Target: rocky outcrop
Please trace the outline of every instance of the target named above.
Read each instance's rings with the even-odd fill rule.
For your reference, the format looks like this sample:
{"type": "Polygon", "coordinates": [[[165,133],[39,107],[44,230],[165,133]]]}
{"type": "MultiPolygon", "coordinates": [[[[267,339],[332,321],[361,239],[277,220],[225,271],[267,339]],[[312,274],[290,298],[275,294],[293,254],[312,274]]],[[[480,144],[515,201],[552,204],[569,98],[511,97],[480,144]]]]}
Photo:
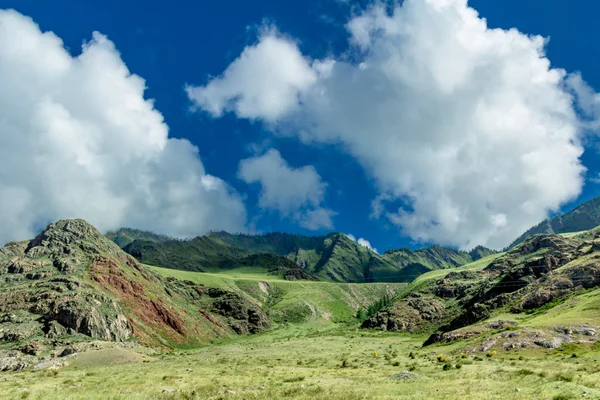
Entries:
{"type": "Polygon", "coordinates": [[[223,316],[230,318],[229,324],[238,334],[249,333],[256,333],[266,329],[269,325],[268,317],[265,312],[239,295],[234,293],[226,293],[218,298],[213,304],[215,311],[223,316]]]}
{"type": "Polygon", "coordinates": [[[425,330],[431,327],[432,325],[444,320],[448,316],[444,302],[440,299],[429,297],[415,297],[398,302],[392,307],[379,312],[375,315],[362,323],[363,328],[402,332],[416,332],[425,330]]]}
{"type": "Polygon", "coordinates": [[[54,320],[67,329],[83,334],[91,338],[100,339],[108,341],[124,341],[130,338],[132,334],[132,329],[128,320],[117,303],[103,296],[98,299],[93,297],[83,296],[83,298],[76,297],[75,299],[66,301],[58,306],[47,315],[54,320]]]}

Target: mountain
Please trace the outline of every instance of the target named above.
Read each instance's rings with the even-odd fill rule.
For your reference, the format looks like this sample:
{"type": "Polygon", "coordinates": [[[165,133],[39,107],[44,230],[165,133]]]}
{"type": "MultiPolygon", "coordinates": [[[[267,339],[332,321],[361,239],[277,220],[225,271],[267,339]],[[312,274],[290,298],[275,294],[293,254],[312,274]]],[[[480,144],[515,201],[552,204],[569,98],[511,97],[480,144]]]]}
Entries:
{"type": "Polygon", "coordinates": [[[468,253],[440,246],[433,246],[416,251],[408,249],[393,250],[380,255],[350,239],[345,234],[333,233],[326,236],[306,236],[281,233],[270,233],[261,235],[233,234],[225,232],[216,232],[189,240],[165,239],[161,236],[139,231],[124,230],[109,234],[108,237],[118,243],[126,243],[119,238],[126,237],[134,240],[122,245],[123,249],[142,263],[179,270],[207,272],[223,269],[231,269],[248,267],[265,269],[269,273],[288,279],[303,279],[339,282],[409,282],[418,276],[432,270],[457,267],[494,253],[492,250],[479,247],[468,253]]]}
{"type": "Polygon", "coordinates": [[[296,279],[321,280],[339,282],[361,282],[373,280],[379,268],[388,268],[398,271],[397,267],[367,248],[358,244],[342,234],[333,234],[323,237],[312,237],[275,233],[263,235],[236,235],[219,232],[188,240],[169,240],[161,242],[137,239],[122,248],[142,263],[179,270],[207,272],[217,269],[230,269],[247,267],[262,268],[271,274],[275,274],[287,279],[296,279]]]}
{"type": "Polygon", "coordinates": [[[110,231],[105,234],[105,236],[114,242],[120,247],[122,248],[135,240],[141,240],[155,242],[159,243],[167,241],[173,239],[168,236],[160,234],[156,234],[152,232],[142,230],[130,228],[121,228],[116,231],[110,231]]]}
{"type": "Polygon", "coordinates": [[[173,239],[158,242],[150,240],[141,239],[137,239],[123,247],[124,251],[135,257],[141,262],[152,265],[175,269],[195,271],[205,271],[212,268],[219,268],[222,264],[243,258],[251,254],[251,253],[243,249],[230,245],[215,237],[209,236],[203,236],[188,240],[177,240],[173,239]]]}
{"type": "Polygon", "coordinates": [[[587,202],[583,203],[571,211],[548,220],[544,221],[530,229],[514,241],[508,248],[512,248],[526,240],[528,238],[538,234],[554,234],[578,232],[588,230],[600,225],[600,197],[597,197],[587,202]]]}
{"type": "Polygon", "coordinates": [[[268,326],[268,318],[262,309],[238,294],[171,278],[164,278],[142,265],[83,220],[66,220],[51,224],[32,240],[8,244],[0,250],[0,342],[9,342],[24,345],[33,343],[37,346],[52,347],[57,341],[98,339],[110,341],[125,341],[134,340],[149,346],[187,346],[204,344],[215,338],[228,337],[238,333],[257,332],[268,326]]]}
{"type": "MultiPolygon", "coordinates": [[[[393,331],[424,332],[436,331],[425,344],[430,344],[484,336],[496,330],[518,325],[518,321],[529,321],[524,329],[569,321],[568,330],[576,336],[592,330],[586,322],[596,319],[596,308],[588,306],[576,296],[600,296],[600,228],[565,237],[560,235],[538,235],[531,237],[507,252],[490,256],[453,270],[431,272],[420,277],[389,306],[383,308],[363,322],[363,327],[393,331]],[[484,323],[499,317],[510,320],[500,323],[484,323]],[[557,317],[552,321],[542,315],[550,312],[557,317]],[[536,324],[535,318],[538,314],[541,321],[536,324]]],[[[545,346],[551,339],[552,347],[559,347],[562,342],[575,339],[566,336],[554,337],[562,331],[555,328],[554,332],[533,333],[498,336],[494,344],[501,338],[506,347],[515,348],[530,346],[545,346]],[[527,338],[537,338],[540,344],[536,344],[527,338]]]]}

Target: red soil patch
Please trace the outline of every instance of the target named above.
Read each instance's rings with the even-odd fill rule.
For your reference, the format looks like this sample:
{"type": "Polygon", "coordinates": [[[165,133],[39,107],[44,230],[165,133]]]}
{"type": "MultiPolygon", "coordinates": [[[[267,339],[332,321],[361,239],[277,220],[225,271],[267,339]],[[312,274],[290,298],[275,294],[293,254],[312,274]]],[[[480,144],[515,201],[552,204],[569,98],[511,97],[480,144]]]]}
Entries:
{"type": "MultiPolygon", "coordinates": [[[[141,284],[129,278],[115,260],[101,256],[93,258],[89,271],[92,275],[92,279],[104,288],[115,294],[117,298],[124,302],[128,311],[145,324],[163,330],[167,327],[172,328],[164,332],[175,341],[180,341],[187,336],[184,319],[176,312],[159,299],[151,300],[141,284]]],[[[142,273],[144,279],[151,280],[139,265],[129,259],[124,262],[129,266],[142,273]]],[[[132,323],[135,336],[142,340],[144,336],[139,328],[132,323]]]]}

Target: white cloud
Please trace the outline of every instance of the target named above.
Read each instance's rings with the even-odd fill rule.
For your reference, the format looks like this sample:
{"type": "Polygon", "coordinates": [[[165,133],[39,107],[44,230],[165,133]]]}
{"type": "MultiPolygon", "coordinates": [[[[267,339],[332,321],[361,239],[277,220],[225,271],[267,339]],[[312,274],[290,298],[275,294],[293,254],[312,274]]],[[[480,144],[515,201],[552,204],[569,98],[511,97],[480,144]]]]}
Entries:
{"type": "Polygon", "coordinates": [[[356,242],[360,245],[368,248],[374,252],[378,254],[379,254],[378,250],[371,245],[369,241],[363,238],[359,238],[358,241],[355,236],[351,234],[345,234],[348,238],[356,242]]]}
{"type": "Polygon", "coordinates": [[[260,183],[262,188],[259,199],[259,207],[278,211],[282,216],[287,217],[291,216],[298,220],[302,226],[312,230],[317,230],[321,228],[332,228],[333,224],[331,219],[336,213],[320,207],[324,199],[326,185],[313,166],[306,166],[292,169],[277,150],[271,149],[262,155],[242,160],[239,167],[238,176],[247,183],[260,183]]]}
{"type": "MultiPolygon", "coordinates": [[[[542,37],[525,35],[515,30],[490,29],[465,0],[406,0],[390,14],[380,5],[371,7],[348,23],[353,57],[336,60],[311,61],[305,56],[286,57],[286,53],[278,52],[281,63],[269,64],[269,69],[251,68],[237,74],[260,82],[279,68],[306,71],[312,68],[316,77],[296,86],[298,99],[289,108],[279,109],[276,114],[258,110],[251,118],[264,118],[276,135],[298,135],[304,142],[340,143],[358,160],[375,180],[379,191],[373,215],[385,217],[402,228],[404,233],[419,241],[442,243],[468,249],[480,244],[499,249],[580,193],[585,169],[580,162],[582,123],[575,112],[572,77],[562,70],[551,68],[545,53],[546,40],[542,37]],[[408,206],[398,209],[390,209],[400,199],[408,206]],[[316,66],[328,65],[327,73],[320,72],[316,66]]],[[[288,46],[294,45],[276,35],[267,35],[245,52],[260,48],[265,41],[282,41],[288,46]]],[[[597,98],[593,91],[583,98],[583,106],[594,110],[597,98]]],[[[216,82],[234,87],[241,84],[224,76],[216,82]]],[[[221,101],[236,101],[225,94],[221,101]]],[[[260,66],[263,62],[257,57],[253,63],[260,66]]],[[[284,88],[290,83],[278,81],[284,88]]],[[[248,117],[234,109],[240,117],[248,117]]],[[[285,95],[280,104],[287,104],[285,95]]],[[[199,107],[210,110],[200,102],[199,107]]]]}
{"type": "Polygon", "coordinates": [[[41,225],[60,218],[84,218],[102,230],[113,229],[124,225],[154,230],[178,237],[196,235],[212,229],[243,230],[246,219],[245,208],[239,197],[221,180],[206,173],[198,156],[198,149],[186,140],[169,139],[167,126],[151,100],[144,100],[145,81],[130,73],[113,44],[103,35],[94,32],[92,41],[85,44],[80,55],[73,57],[65,50],[61,39],[50,32],[42,33],[32,20],[14,11],[0,11],[0,126],[0,242],[30,238],[41,225]]]}
{"type": "Polygon", "coordinates": [[[295,214],[295,218],[299,221],[300,226],[310,230],[314,231],[322,229],[326,229],[330,230],[334,228],[334,225],[332,219],[337,214],[336,212],[322,207],[319,207],[314,209],[309,209],[303,212],[299,212],[295,214]]]}
{"type": "Polygon", "coordinates": [[[209,84],[204,87],[187,86],[186,90],[189,96],[197,106],[209,112],[217,118],[227,111],[232,111],[242,118],[263,118],[269,120],[276,120],[293,109],[298,107],[298,96],[300,91],[313,83],[317,78],[317,72],[307,65],[295,43],[281,37],[274,31],[269,31],[264,33],[259,43],[255,46],[246,47],[240,57],[231,64],[220,77],[211,80],[209,84]]]}

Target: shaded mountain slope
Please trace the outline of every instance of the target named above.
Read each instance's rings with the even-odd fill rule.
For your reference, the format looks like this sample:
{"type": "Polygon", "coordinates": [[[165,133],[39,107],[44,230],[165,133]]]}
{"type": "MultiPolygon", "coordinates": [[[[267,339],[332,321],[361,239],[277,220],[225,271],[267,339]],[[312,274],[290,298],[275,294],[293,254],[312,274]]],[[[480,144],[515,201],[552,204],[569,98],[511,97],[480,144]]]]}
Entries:
{"type": "Polygon", "coordinates": [[[11,345],[34,341],[51,345],[62,338],[79,337],[81,341],[91,338],[113,341],[137,340],[143,344],[155,346],[186,346],[206,343],[215,338],[231,336],[236,333],[255,332],[265,328],[268,322],[266,314],[259,308],[241,296],[227,291],[207,288],[193,283],[164,278],[141,265],[83,220],[67,220],[51,224],[32,241],[7,244],[0,252],[0,341],[11,345]]]}
{"type": "Polygon", "coordinates": [[[600,196],[593,199],[580,205],[571,211],[548,220],[544,221],[530,229],[514,241],[508,248],[512,248],[533,236],[539,234],[554,234],[578,232],[592,229],[600,225],[600,196]]]}
{"type": "Polygon", "coordinates": [[[380,255],[350,239],[346,235],[339,233],[312,237],[279,233],[272,233],[261,235],[233,234],[225,232],[217,232],[189,240],[153,240],[137,239],[124,246],[124,250],[143,263],[174,269],[204,272],[220,268],[232,268],[249,266],[248,257],[253,255],[251,267],[258,267],[280,276],[301,279],[317,279],[336,282],[410,282],[416,277],[431,270],[454,267],[464,265],[494,252],[481,246],[468,253],[439,246],[433,246],[416,251],[405,249],[393,250],[380,255]]]}
{"type": "Polygon", "coordinates": [[[115,231],[110,231],[105,234],[105,236],[114,242],[120,247],[122,248],[135,240],[141,240],[153,242],[163,242],[173,239],[168,236],[164,235],[142,230],[130,228],[121,228],[115,231]]]}

